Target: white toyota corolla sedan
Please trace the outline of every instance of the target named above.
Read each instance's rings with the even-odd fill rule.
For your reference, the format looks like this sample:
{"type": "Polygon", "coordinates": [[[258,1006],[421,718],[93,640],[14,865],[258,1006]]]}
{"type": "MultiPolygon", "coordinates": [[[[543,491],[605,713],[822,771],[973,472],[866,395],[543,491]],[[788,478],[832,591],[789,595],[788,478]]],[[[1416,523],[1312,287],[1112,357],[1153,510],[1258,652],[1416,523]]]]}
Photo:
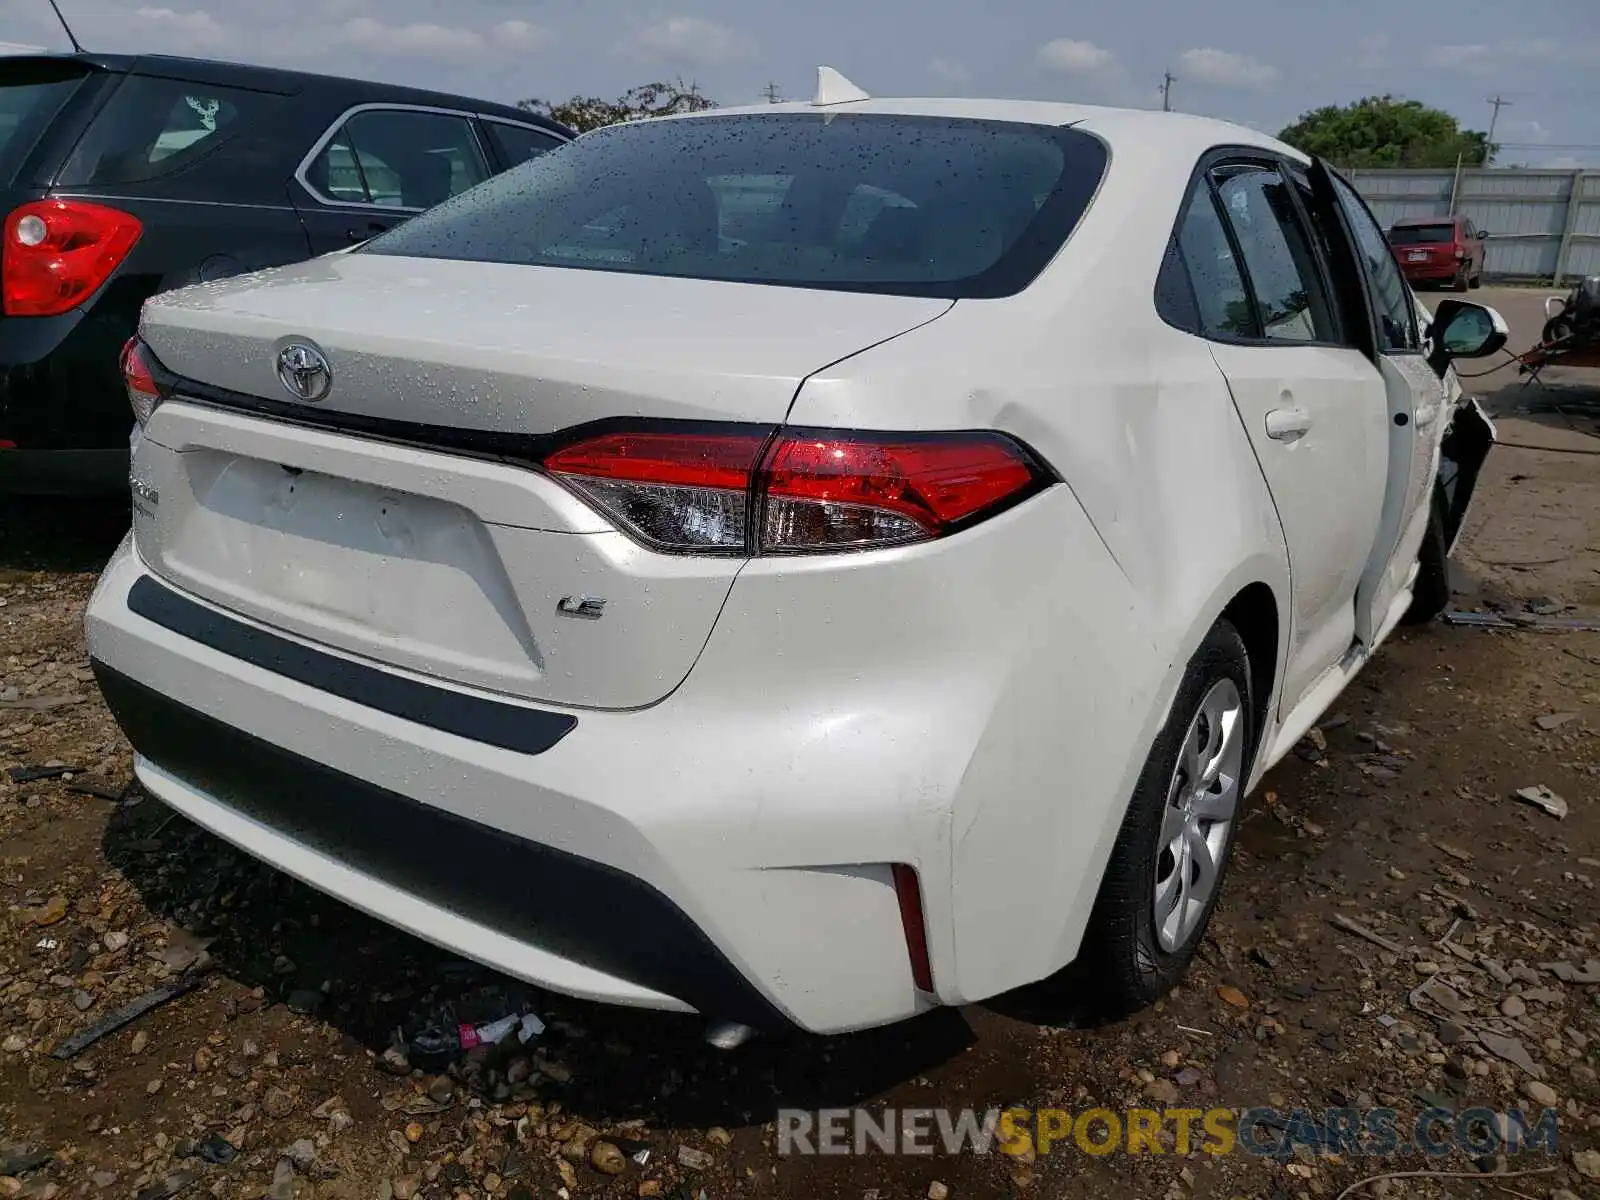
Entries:
{"type": "Polygon", "coordinates": [[[345,253],[154,298],[123,362],[136,417],[132,532],[104,573],[86,618],[94,667],[149,792],[213,833],[361,910],[515,976],[572,996],[820,1032],[862,1028],[1046,979],[1077,959],[1105,1009],[1146,1005],[1174,983],[1205,934],[1247,791],[1306,731],[1405,616],[1430,617],[1446,600],[1445,561],[1493,430],[1455,385],[1450,360],[1497,350],[1506,326],[1489,308],[1447,299],[1431,319],[1415,302],[1370,211],[1342,177],[1254,130],[1181,115],[1043,103],[868,99],[826,71],[816,101],[622,125],[591,133],[345,253]]]}

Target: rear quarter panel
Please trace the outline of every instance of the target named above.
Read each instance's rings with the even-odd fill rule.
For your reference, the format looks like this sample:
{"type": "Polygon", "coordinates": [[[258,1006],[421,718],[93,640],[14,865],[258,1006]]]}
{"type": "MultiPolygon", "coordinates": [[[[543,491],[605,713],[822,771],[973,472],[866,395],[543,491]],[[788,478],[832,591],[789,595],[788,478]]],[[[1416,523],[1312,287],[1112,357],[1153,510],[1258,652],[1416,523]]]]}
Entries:
{"type": "MultiPolygon", "coordinates": [[[[947,891],[925,899],[947,916],[957,977],[946,999],[974,999],[1054,971],[1074,956],[1134,784],[1195,649],[1231,599],[1249,583],[1266,583],[1287,613],[1288,563],[1276,512],[1223,379],[1203,341],[1162,324],[1153,307],[1154,280],[1191,161],[1112,173],[1068,248],[1035,284],[1015,298],[959,302],[948,315],[808,379],[789,416],[794,423],[868,428],[1001,429],[1027,442],[1061,474],[1082,522],[1065,519],[1038,537],[1027,577],[986,620],[998,665],[972,702],[985,714],[963,749],[960,775],[939,781],[952,800],[947,891]],[[1151,184],[1172,203],[1150,204],[1151,184]]],[[[1279,677],[1289,629],[1280,620],[1274,677],[1279,677]]]]}

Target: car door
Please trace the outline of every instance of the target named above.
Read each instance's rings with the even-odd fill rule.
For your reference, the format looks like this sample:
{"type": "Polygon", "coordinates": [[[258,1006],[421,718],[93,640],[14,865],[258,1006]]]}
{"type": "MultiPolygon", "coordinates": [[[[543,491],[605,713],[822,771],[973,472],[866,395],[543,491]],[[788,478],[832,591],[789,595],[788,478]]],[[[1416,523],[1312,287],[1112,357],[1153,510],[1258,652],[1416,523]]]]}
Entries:
{"type": "Polygon", "coordinates": [[[319,140],[297,170],[291,189],[314,253],[326,253],[359,243],[489,177],[490,169],[472,117],[464,113],[406,106],[364,105],[345,113],[319,140]]]}
{"type": "Polygon", "coordinates": [[[1427,361],[1417,319],[1417,302],[1378,223],[1351,184],[1319,162],[1310,172],[1310,182],[1326,220],[1339,224],[1345,248],[1354,250],[1365,305],[1371,320],[1368,349],[1382,375],[1387,413],[1387,463],[1382,514],[1356,596],[1356,635],[1365,646],[1375,646],[1404,614],[1418,551],[1427,528],[1439,464],[1439,450],[1451,412],[1445,383],[1427,361]]]}
{"type": "Polygon", "coordinates": [[[1277,509],[1288,549],[1291,582],[1290,647],[1283,688],[1284,711],[1293,707],[1323,673],[1340,662],[1355,639],[1354,601],[1380,515],[1384,488],[1386,415],[1383,382],[1375,366],[1349,339],[1326,276],[1325,253],[1312,234],[1294,188],[1272,160],[1224,158],[1209,164],[1192,188],[1181,240],[1214,357],[1227,382],[1277,509]]]}

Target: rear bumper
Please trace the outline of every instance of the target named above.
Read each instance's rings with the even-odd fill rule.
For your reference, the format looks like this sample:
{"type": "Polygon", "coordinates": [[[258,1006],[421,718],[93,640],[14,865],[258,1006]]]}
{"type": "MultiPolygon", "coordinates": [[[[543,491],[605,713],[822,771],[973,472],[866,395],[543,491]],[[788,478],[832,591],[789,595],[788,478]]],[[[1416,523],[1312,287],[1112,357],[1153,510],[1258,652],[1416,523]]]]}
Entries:
{"type": "Polygon", "coordinates": [[[1441,262],[1417,263],[1407,263],[1402,260],[1400,264],[1405,278],[1412,282],[1435,282],[1454,280],[1466,264],[1460,261],[1452,260],[1441,262]]]}
{"type": "Polygon", "coordinates": [[[87,610],[88,650],[137,751],[136,770],[149,791],[242,849],[379,918],[524,980],[577,997],[837,1032],[891,1022],[937,1005],[973,1001],[1046,977],[1074,956],[1127,800],[1164,710],[1170,654],[1144,631],[1147,613],[1066,487],[1055,487],[973,529],[935,543],[853,555],[746,561],[690,675],[659,703],[637,709],[561,709],[373,664],[172,591],[126,541],[105,571],[87,610]],[[934,991],[916,987],[894,877],[897,863],[918,872],[934,991]],[[560,718],[566,730],[543,746],[511,743],[504,710],[530,724],[560,718]],[[206,619],[185,624],[147,603],[154,587],[206,619]],[[594,915],[595,908],[634,914],[619,922],[594,915]],[[303,671],[307,654],[321,659],[321,677],[303,671]],[[301,793],[328,801],[301,807],[301,793]]]}
{"type": "MultiPolygon", "coordinates": [[[[727,745],[763,741],[766,757],[781,759],[793,749],[750,721],[690,719],[667,704],[645,711],[565,713],[492,699],[536,723],[554,718],[565,732],[544,747],[496,745],[491,720],[452,733],[380,696],[365,704],[295,678],[295,663],[262,666],[174,629],[149,603],[153,588],[237,631],[274,639],[281,636],[178,595],[151,576],[126,541],[95,590],[87,620],[91,659],[110,707],[136,749],[136,773],[148,791],[213,833],[360,910],[519,978],[581,998],[830,1033],[910,1016],[935,1002],[914,986],[889,864],[870,865],[881,825],[915,839],[940,818],[900,801],[826,823],[836,867],[788,867],[783,820],[752,830],[752,808],[778,798],[752,795],[751,770],[727,745]]],[[[417,684],[468,707],[484,695],[382,671],[395,684],[417,684]]],[[[294,640],[281,641],[344,668],[378,670],[294,640]]]]}

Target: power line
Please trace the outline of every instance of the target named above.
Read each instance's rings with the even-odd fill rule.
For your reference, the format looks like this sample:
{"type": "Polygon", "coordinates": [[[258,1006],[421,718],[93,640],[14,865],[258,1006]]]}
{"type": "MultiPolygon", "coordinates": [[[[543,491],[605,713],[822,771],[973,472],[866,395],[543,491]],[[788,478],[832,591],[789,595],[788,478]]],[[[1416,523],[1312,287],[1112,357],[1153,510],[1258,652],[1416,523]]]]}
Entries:
{"type": "Polygon", "coordinates": [[[1175,81],[1176,77],[1169,70],[1164,73],[1163,82],[1161,86],[1162,104],[1163,111],[1171,112],[1171,86],[1175,81]]]}

